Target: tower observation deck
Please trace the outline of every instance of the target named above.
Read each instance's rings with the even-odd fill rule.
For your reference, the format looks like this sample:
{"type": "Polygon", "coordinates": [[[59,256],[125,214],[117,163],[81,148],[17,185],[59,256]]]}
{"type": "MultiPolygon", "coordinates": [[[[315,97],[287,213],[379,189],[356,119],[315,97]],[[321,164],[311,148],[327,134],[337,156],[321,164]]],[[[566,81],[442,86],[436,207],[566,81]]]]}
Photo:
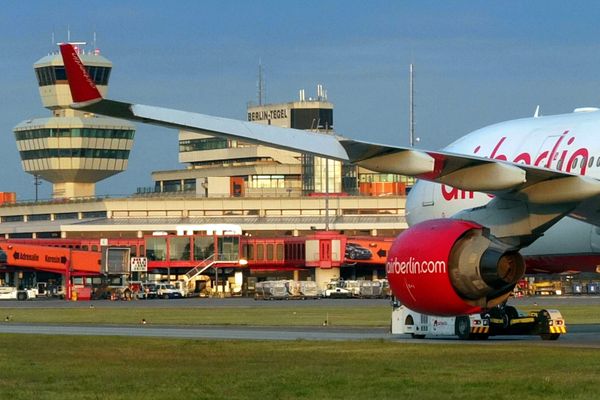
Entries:
{"type": "MultiPolygon", "coordinates": [[[[72,100],[61,55],[57,52],[44,57],[35,63],[34,68],[39,87],[39,91],[43,106],[52,111],[52,117],[29,119],[18,124],[14,129],[14,133],[23,168],[27,172],[53,183],[53,198],[69,198],[95,196],[95,183],[126,169],[135,131],[133,125],[127,121],[97,116],[93,114],[69,109],[72,100]]],[[[106,96],[112,63],[101,55],[97,49],[89,53],[79,49],[80,57],[102,95],[106,96]]]]}

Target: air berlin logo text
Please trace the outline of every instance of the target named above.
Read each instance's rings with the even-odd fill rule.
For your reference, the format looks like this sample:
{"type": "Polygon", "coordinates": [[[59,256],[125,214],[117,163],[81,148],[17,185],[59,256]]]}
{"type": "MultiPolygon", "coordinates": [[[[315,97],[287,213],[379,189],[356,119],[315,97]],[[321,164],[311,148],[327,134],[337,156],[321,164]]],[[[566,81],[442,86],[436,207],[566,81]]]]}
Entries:
{"type": "Polygon", "coordinates": [[[431,274],[446,273],[446,262],[442,261],[418,261],[411,257],[406,261],[400,262],[395,256],[393,261],[387,261],[386,266],[386,270],[387,274],[400,274],[404,275],[409,274],[431,274]]]}
{"type": "Polygon", "coordinates": [[[74,52],[72,55],[73,62],[74,61],[77,66],[81,71],[85,79],[90,86],[95,88],[96,87],[94,83],[89,76],[85,67],[79,58],[74,52]]]}
{"type": "MultiPolygon", "coordinates": [[[[506,153],[502,147],[507,147],[506,141],[508,136],[502,136],[493,147],[488,156],[482,155],[486,158],[507,161],[512,158],[512,162],[518,164],[531,165],[579,175],[586,175],[587,169],[591,167],[589,150],[584,147],[579,147],[575,144],[576,140],[575,136],[569,136],[570,130],[565,130],[561,135],[557,135],[556,140],[547,147],[537,153],[522,152],[514,156],[506,153]]],[[[441,185],[441,191],[443,198],[447,201],[473,199],[475,194],[471,191],[466,191],[441,185]]],[[[481,145],[477,145],[473,150],[473,154],[482,156],[481,155],[486,152],[481,145]]],[[[549,136],[541,139],[547,139],[552,136],[549,136]]]]}

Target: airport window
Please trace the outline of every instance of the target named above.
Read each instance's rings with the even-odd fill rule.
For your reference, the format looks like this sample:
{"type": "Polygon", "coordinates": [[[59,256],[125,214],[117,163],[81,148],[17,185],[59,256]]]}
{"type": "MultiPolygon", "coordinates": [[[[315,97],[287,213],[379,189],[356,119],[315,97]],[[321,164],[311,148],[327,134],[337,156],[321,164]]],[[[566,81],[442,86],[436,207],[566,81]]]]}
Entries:
{"type": "Polygon", "coordinates": [[[325,129],[331,129],[333,126],[333,109],[319,108],[306,109],[291,109],[291,116],[290,127],[297,129],[308,129],[312,130],[325,129]]]}
{"type": "Polygon", "coordinates": [[[192,191],[192,192],[196,190],[196,179],[185,179],[184,182],[184,191],[192,191]]]}
{"type": "Polygon", "coordinates": [[[225,236],[223,237],[218,237],[217,240],[218,246],[219,260],[234,261],[239,259],[239,237],[231,236],[225,236]]]}
{"type": "MultiPolygon", "coordinates": [[[[64,66],[50,66],[46,67],[35,68],[35,71],[39,86],[45,86],[57,84],[57,81],[62,83],[67,80],[64,66]]],[[[96,85],[107,85],[109,78],[111,69],[110,67],[88,66],[86,68],[90,76],[96,85]]]]}
{"type": "Polygon", "coordinates": [[[169,261],[177,261],[190,260],[190,237],[171,237],[169,240],[169,261]]]}
{"type": "Polygon", "coordinates": [[[401,182],[401,176],[394,174],[361,174],[359,180],[361,183],[384,182],[401,182]]]}
{"type": "Polygon", "coordinates": [[[253,189],[266,188],[285,188],[285,177],[282,175],[251,175],[248,181],[248,187],[253,189]]]}
{"type": "Polygon", "coordinates": [[[121,139],[126,139],[130,140],[134,138],[135,130],[111,129],[87,128],[74,128],[70,129],[66,128],[48,128],[44,129],[23,130],[15,132],[16,140],[27,140],[54,137],[81,137],[98,138],[121,139]]]}
{"type": "Polygon", "coordinates": [[[2,222],[20,222],[24,221],[24,216],[22,215],[14,215],[10,216],[4,216],[1,218],[2,222]]]}
{"type": "Polygon", "coordinates": [[[55,66],[54,69],[54,73],[56,81],[65,81],[67,80],[65,68],[62,66],[55,66]]]}
{"type": "Polygon", "coordinates": [[[146,239],[146,257],[151,261],[166,261],[166,253],[167,249],[166,238],[162,237],[152,237],[146,239]]]}
{"type": "Polygon", "coordinates": [[[264,258],[264,244],[257,244],[256,253],[256,259],[259,260],[263,260],[264,258]]]}
{"type": "Polygon", "coordinates": [[[575,169],[577,165],[578,160],[576,157],[573,161],[571,168],[571,169],[575,169]]]}
{"type": "Polygon", "coordinates": [[[34,234],[30,233],[10,233],[9,236],[9,238],[21,239],[25,239],[32,238],[34,234]]]}
{"type": "Polygon", "coordinates": [[[105,211],[89,211],[87,212],[82,212],[82,218],[106,218],[107,216],[107,212],[105,211]]]}
{"type": "Polygon", "coordinates": [[[78,213],[76,212],[71,212],[69,213],[56,213],[55,215],[55,219],[58,220],[74,219],[78,219],[78,213]]]}
{"type": "Polygon", "coordinates": [[[194,260],[201,261],[206,259],[214,254],[214,240],[213,236],[194,236],[194,260]]]}
{"type": "Polygon", "coordinates": [[[181,191],[181,180],[169,180],[163,182],[163,192],[177,192],[181,191]]]}
{"type": "Polygon", "coordinates": [[[40,239],[45,238],[49,238],[53,239],[60,238],[60,232],[56,232],[56,231],[54,232],[38,232],[36,235],[36,237],[40,239]]]}
{"type": "Polygon", "coordinates": [[[597,157],[596,167],[600,167],[600,156],[597,157]]]}
{"type": "Polygon", "coordinates": [[[107,67],[93,66],[87,66],[86,68],[90,76],[96,85],[108,85],[108,82],[110,74],[111,68],[107,67]]]}
{"type": "Polygon", "coordinates": [[[79,158],[97,158],[120,159],[128,159],[129,155],[129,150],[112,150],[83,148],[63,148],[59,149],[55,148],[53,149],[46,149],[25,151],[21,151],[20,154],[22,160],[30,160],[35,159],[72,157],[79,158]]]}
{"type": "Polygon", "coordinates": [[[48,221],[51,219],[51,215],[49,214],[33,214],[28,216],[28,221],[48,221]]]}
{"type": "Polygon", "coordinates": [[[227,139],[219,138],[205,138],[203,139],[199,139],[183,140],[179,141],[179,152],[184,152],[199,151],[219,149],[224,149],[229,147],[229,143],[227,139]]]}
{"type": "Polygon", "coordinates": [[[252,244],[245,244],[243,250],[243,257],[247,260],[254,260],[254,245],[252,244]]]}
{"type": "Polygon", "coordinates": [[[293,243],[289,243],[285,245],[285,258],[289,260],[295,259],[294,258],[295,248],[295,244],[293,243]]]}

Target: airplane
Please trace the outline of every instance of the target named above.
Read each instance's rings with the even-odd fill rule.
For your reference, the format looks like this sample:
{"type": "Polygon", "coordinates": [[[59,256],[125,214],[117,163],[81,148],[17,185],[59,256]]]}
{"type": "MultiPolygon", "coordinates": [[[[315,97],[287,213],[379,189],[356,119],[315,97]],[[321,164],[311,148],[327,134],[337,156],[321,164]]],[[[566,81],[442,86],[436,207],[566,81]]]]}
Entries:
{"type": "Polygon", "coordinates": [[[586,270],[600,272],[600,168],[600,142],[596,139],[600,128],[600,111],[591,108],[579,109],[570,114],[534,117],[503,122],[474,131],[459,139],[441,151],[420,150],[410,147],[390,146],[300,130],[276,127],[182,111],[105,99],[94,85],[72,44],[61,44],[60,47],[73,100],[72,108],[98,114],[240,140],[354,163],[374,171],[412,176],[419,179],[407,197],[406,209],[409,228],[396,238],[389,252],[385,270],[394,296],[410,309],[426,314],[448,316],[478,313],[505,303],[526,270],[526,261],[530,268],[548,271],[586,270]]]}

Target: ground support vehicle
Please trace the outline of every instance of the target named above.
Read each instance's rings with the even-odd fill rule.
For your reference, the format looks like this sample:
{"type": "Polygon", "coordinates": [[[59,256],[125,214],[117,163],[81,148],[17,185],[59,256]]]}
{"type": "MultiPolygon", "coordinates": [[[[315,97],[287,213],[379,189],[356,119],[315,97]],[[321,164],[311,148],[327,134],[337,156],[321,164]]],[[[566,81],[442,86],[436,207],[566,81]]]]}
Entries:
{"type": "Polygon", "coordinates": [[[35,299],[37,296],[37,289],[19,289],[15,287],[7,286],[0,286],[0,299],[15,300],[20,300],[35,299]]]}
{"type": "Polygon", "coordinates": [[[349,298],[353,297],[352,291],[345,288],[341,286],[340,282],[336,281],[332,281],[327,284],[325,289],[322,293],[322,297],[329,298],[349,298]]]}
{"type": "Polygon", "coordinates": [[[558,310],[552,310],[544,309],[526,314],[521,313],[514,307],[506,305],[495,307],[486,313],[451,317],[430,316],[413,311],[404,306],[399,305],[393,307],[392,316],[392,334],[410,334],[415,338],[424,338],[428,336],[456,336],[460,339],[468,340],[473,339],[486,339],[490,336],[503,335],[538,335],[544,340],[557,340],[561,334],[566,333],[566,326],[561,314],[558,310]]]}
{"type": "Polygon", "coordinates": [[[156,297],[164,299],[183,298],[182,294],[174,285],[165,283],[157,283],[156,286],[156,297]]]}

